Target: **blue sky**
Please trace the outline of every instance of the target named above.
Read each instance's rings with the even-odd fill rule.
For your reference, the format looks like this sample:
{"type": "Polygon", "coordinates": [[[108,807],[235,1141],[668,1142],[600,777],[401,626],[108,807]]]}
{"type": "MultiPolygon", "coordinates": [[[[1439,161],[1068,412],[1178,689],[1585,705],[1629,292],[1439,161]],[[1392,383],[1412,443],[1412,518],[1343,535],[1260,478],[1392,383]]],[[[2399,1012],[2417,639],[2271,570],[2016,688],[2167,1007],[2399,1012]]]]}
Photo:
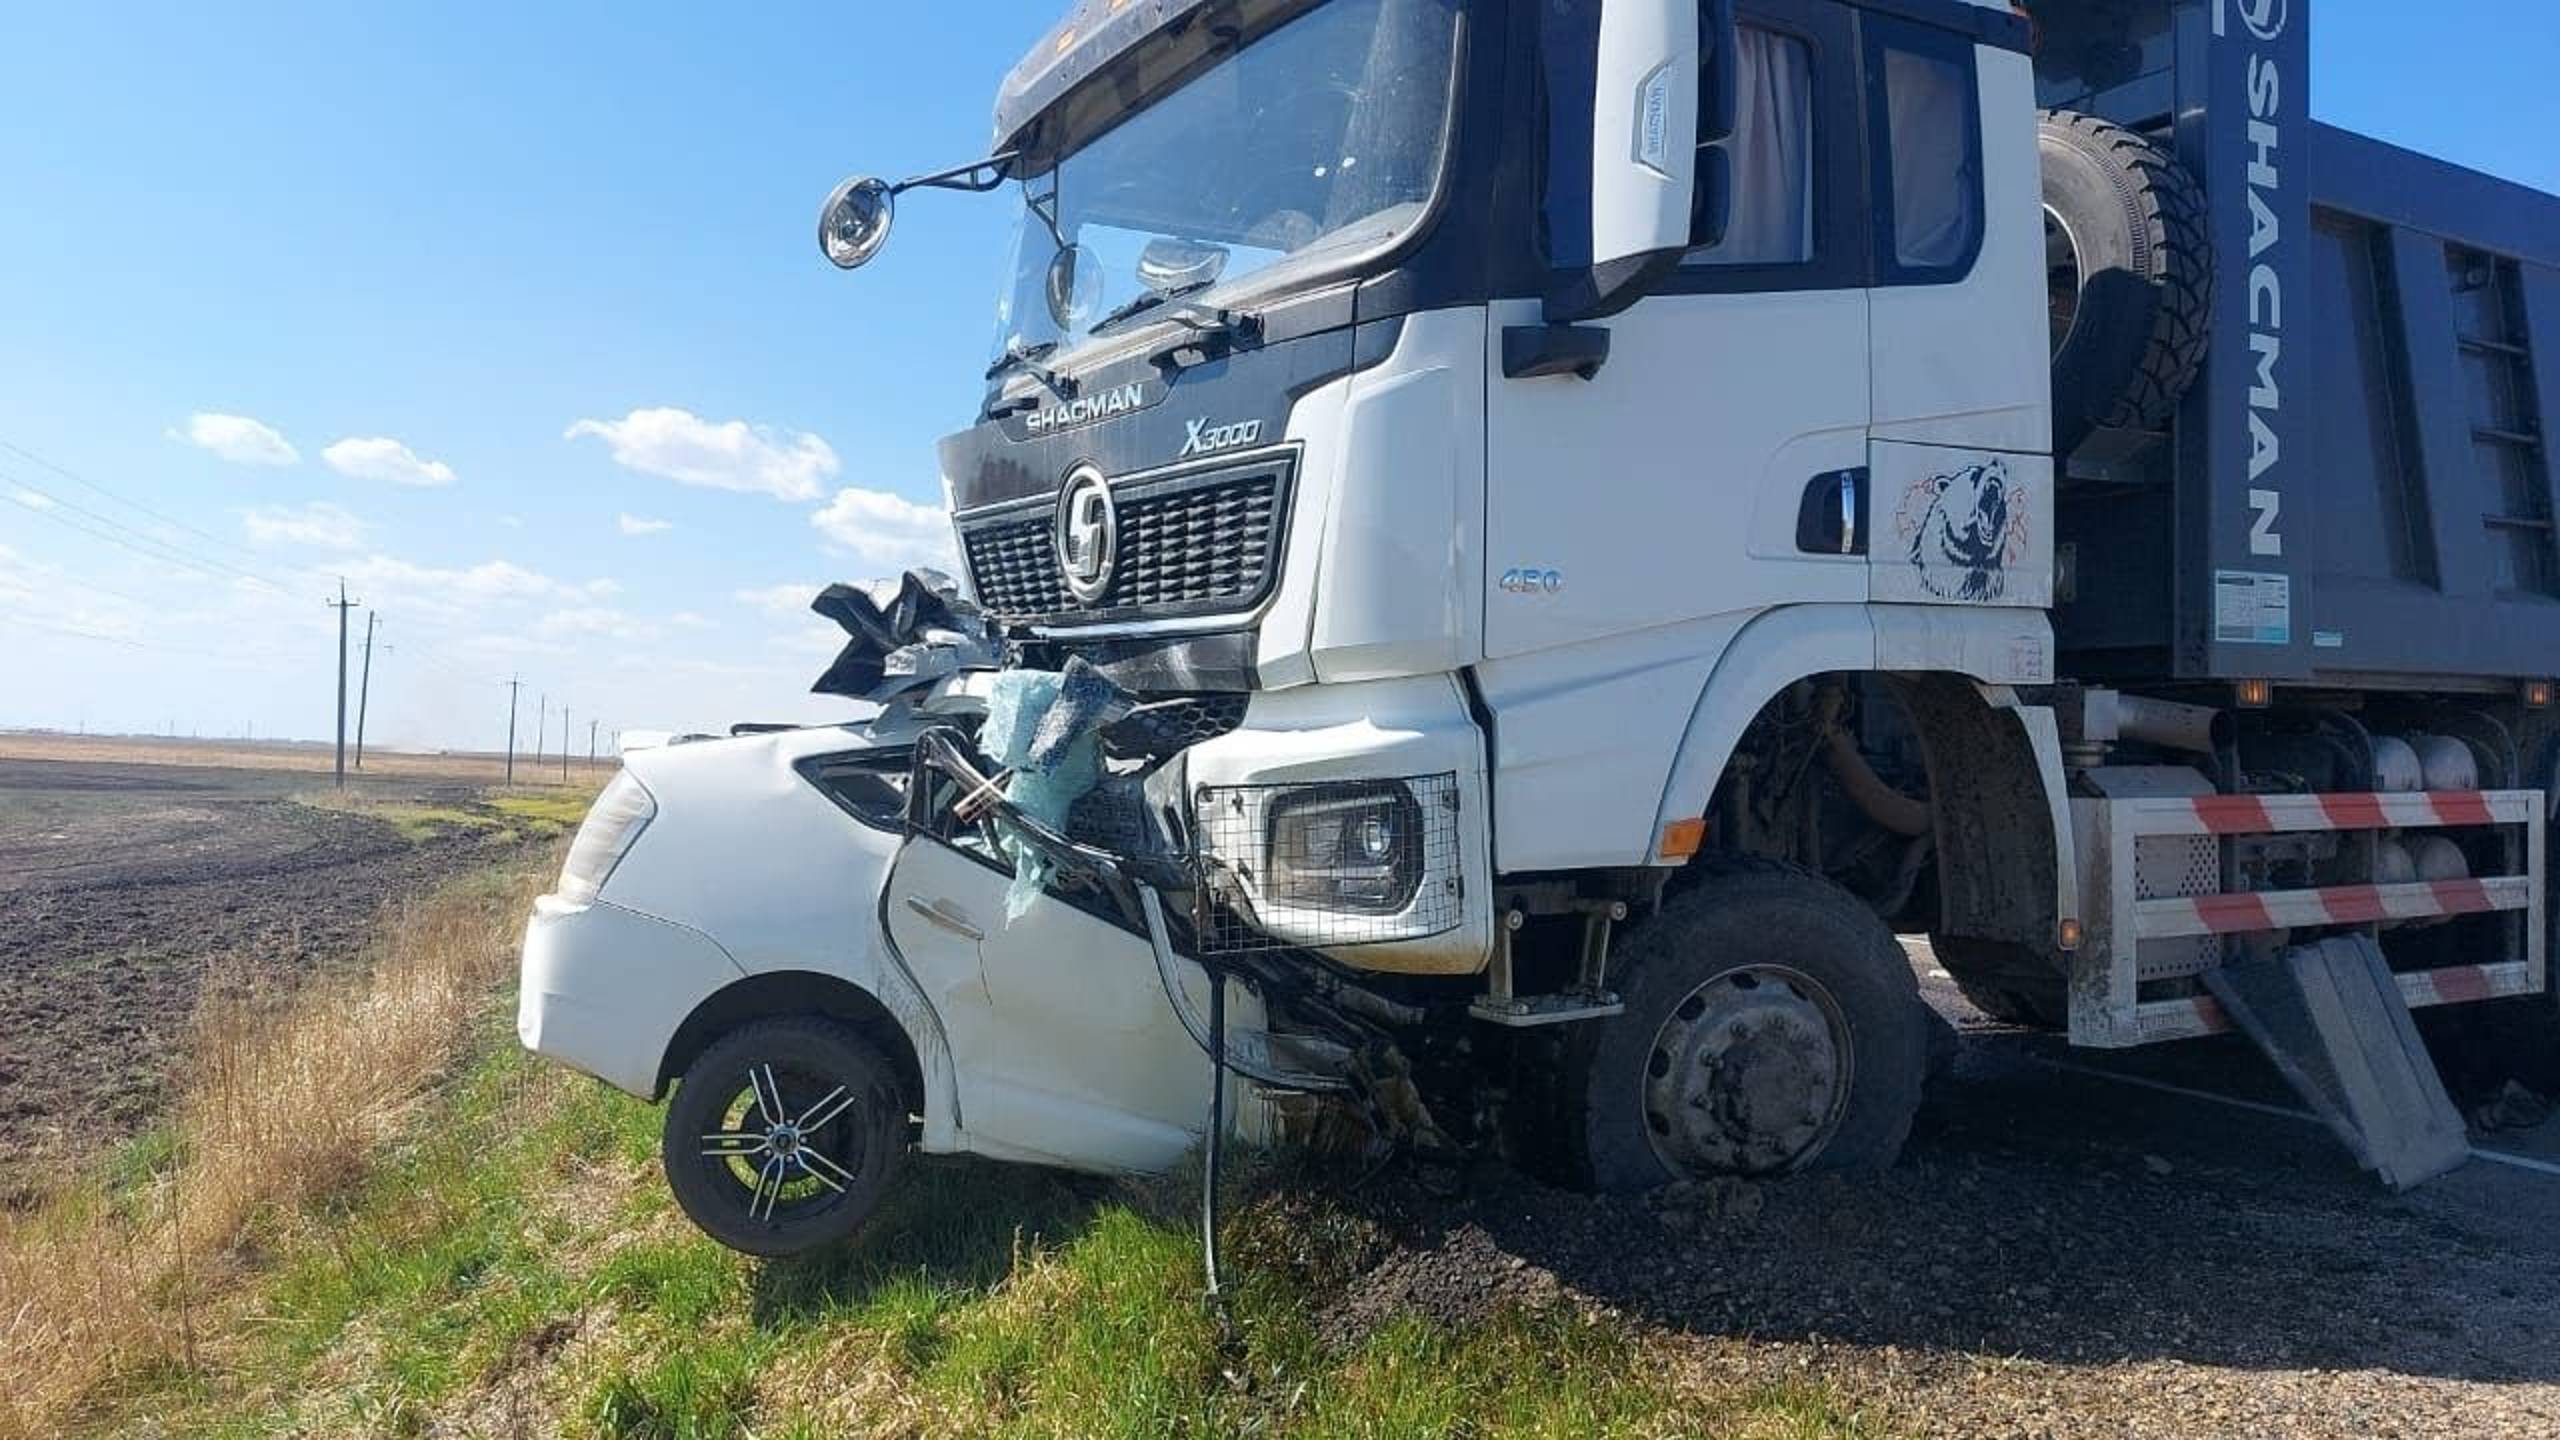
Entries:
{"type": "MultiPolygon", "coordinates": [[[[987,350],[1009,219],[1003,199],[916,194],[884,259],[855,277],[827,269],[812,243],[815,205],[844,172],[925,170],[978,155],[998,79],[1061,12],[1061,0],[974,0],[966,6],[19,6],[0,28],[0,724],[320,737],[331,724],[332,576],[383,611],[372,729],[389,743],[490,746],[502,739],[507,676],[610,725],[650,728],[836,714],[802,690],[833,652],[829,628],[799,610],[821,582],[883,572],[942,550],[932,441],[967,420],[987,350]],[[148,536],[139,554],[81,531],[148,536]]],[[[2464,6],[2462,24],[2414,23],[2399,0],[2317,0],[2314,106],[2323,118],[2549,189],[2560,189],[2560,90],[2541,72],[2560,51],[2560,7],[2524,0],[2464,6]]]]}

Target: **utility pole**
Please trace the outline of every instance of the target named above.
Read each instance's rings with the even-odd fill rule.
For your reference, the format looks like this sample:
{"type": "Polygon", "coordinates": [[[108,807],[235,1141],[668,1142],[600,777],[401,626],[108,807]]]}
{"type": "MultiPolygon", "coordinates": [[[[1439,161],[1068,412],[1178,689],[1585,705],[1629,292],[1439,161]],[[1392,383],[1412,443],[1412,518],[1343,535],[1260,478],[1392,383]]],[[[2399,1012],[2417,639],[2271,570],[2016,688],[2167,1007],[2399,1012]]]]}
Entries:
{"type": "Polygon", "coordinates": [[[564,702],[561,762],[561,772],[564,784],[569,781],[570,750],[569,741],[571,733],[570,707],[564,702]]]}
{"type": "Polygon", "coordinates": [[[325,603],[339,612],[340,640],[337,671],[337,716],[335,766],[335,785],[344,789],[347,768],[346,717],[349,612],[359,601],[349,599],[342,578],[337,599],[325,603]]]}
{"type": "Polygon", "coordinates": [[[505,778],[505,784],[512,785],[513,777],[517,724],[518,694],[520,690],[520,676],[506,682],[510,691],[505,778]]]}
{"type": "Polygon", "coordinates": [[[591,719],[589,765],[591,770],[597,765],[597,741],[600,722],[591,719]]]}
{"type": "Polygon", "coordinates": [[[370,665],[378,616],[377,612],[369,609],[361,680],[359,690],[354,767],[361,772],[363,762],[365,725],[369,702],[369,687],[370,665]]]}
{"type": "Polygon", "coordinates": [[[547,692],[538,692],[538,717],[536,742],[532,753],[538,771],[547,735],[547,692]]]}

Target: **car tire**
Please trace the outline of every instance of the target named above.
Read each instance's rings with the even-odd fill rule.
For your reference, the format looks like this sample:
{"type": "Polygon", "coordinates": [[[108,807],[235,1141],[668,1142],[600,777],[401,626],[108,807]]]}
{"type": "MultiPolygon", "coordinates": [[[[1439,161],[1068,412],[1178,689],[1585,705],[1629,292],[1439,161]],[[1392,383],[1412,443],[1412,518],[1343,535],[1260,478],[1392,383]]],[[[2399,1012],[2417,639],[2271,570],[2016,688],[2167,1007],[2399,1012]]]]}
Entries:
{"type": "Polygon", "coordinates": [[[1570,1182],[1601,1191],[1632,1191],[1720,1175],[1767,1176],[1811,1169],[1883,1169],[1896,1160],[1916,1112],[1929,1066],[1929,1019],[1906,956],[1882,922],[1855,895],[1796,867],[1758,859],[1709,856],[1702,879],[1628,932],[1611,965],[1626,1010],[1614,1018],[1580,1025],[1563,1044],[1552,1149],[1570,1182]]]}
{"type": "Polygon", "coordinates": [[[2054,433],[2057,453],[2068,457],[2096,428],[2157,429],[2166,425],[2202,370],[2216,286],[2206,212],[2201,189],[2167,153],[2142,136],[2091,116],[2057,110],[2041,117],[2039,140],[2052,302],[2054,433]]]}
{"type": "Polygon", "coordinates": [[[908,1133],[907,1109],[889,1061],[847,1027],[814,1016],[754,1021],[715,1041],[686,1070],[665,1115],[661,1157],[670,1186],[686,1215],[712,1239],[747,1254],[776,1259],[804,1254],[850,1239],[871,1216],[903,1163],[908,1133]]]}

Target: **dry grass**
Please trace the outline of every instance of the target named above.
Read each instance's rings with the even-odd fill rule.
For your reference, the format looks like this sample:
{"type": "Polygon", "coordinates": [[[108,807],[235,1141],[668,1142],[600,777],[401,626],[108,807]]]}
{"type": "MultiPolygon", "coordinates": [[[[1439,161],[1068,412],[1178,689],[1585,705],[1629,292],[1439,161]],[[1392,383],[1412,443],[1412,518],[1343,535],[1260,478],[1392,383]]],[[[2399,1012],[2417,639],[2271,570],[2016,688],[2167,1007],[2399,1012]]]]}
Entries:
{"type": "Polygon", "coordinates": [[[213,999],[199,1018],[191,1084],[171,1117],[164,1163],[120,1189],[103,1181],[79,1186],[0,1220],[0,1354],[10,1358],[10,1384],[0,1388],[0,1440],[53,1436],[123,1382],[197,1372],[219,1360],[206,1354],[207,1336],[230,1332],[226,1301],[258,1249],[305,1225],[316,1209],[345,1194],[409,1110],[453,1062],[514,964],[518,926],[557,858],[546,853],[403,906],[390,920],[377,962],[362,975],[316,987],[281,1006],[236,996],[213,999]]]}

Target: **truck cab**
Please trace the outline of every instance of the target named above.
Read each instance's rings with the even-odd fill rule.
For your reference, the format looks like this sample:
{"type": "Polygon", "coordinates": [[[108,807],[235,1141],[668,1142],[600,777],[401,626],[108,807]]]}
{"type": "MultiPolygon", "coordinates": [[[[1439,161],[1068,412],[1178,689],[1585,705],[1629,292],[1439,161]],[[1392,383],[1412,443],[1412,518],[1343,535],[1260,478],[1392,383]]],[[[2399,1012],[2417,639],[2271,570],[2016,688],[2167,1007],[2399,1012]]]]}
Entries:
{"type": "MultiPolygon", "coordinates": [[[[732,1243],[801,1249],[860,1221],[844,1186],[803,1184],[787,1224],[766,1185],[808,1141],[731,1035],[787,1021],[836,1030],[781,1040],[821,1094],[867,1084],[888,1120],[866,1138],[1103,1169],[1161,1169],[1204,1133],[1279,1131],[1287,1094],[1341,1098],[1400,1139],[1491,1146],[1563,1180],[1602,1187],[1892,1162],[1918,1103],[1931,1030],[1897,934],[1922,935],[1983,1009],[2113,1046],[2250,1026],[2274,1002],[2239,983],[2314,951],[2410,1006],[2546,998],[2543,830],[2560,732],[2547,717],[2553,634],[2448,670],[2366,628],[2329,644],[2297,499],[2317,429],[2298,377],[2301,240],[2356,221],[2315,207],[2302,146],[2306,6],[2211,0],[2015,6],[1993,0],[1086,0],[1005,81],[986,159],[904,181],[847,180],[821,212],[821,249],[847,269],[881,255],[900,197],[931,189],[993,196],[1016,229],[980,411],[939,448],[965,573],[822,596],[854,639],[822,687],[883,702],[878,721],[633,763],[710,798],[779,784],[800,824],[846,822],[860,935],[651,1001],[624,1058],[563,1057],[677,1090],[668,1161],[694,1214],[732,1243]]],[[[2501,229],[2488,280],[2547,303],[2560,259],[2501,229]]],[[[2516,362],[2485,403],[2549,388],[2518,329],[2463,351],[2516,362]]],[[[2345,379],[2360,414],[2428,413],[2383,364],[2345,379]]],[[[546,995],[576,991],[566,920],[544,937],[546,995]]],[[[2531,415],[2482,428],[2527,439],[2546,533],[2550,479],[2531,415]]],[[[613,879],[581,903],[649,908],[641,882],[613,879]]]]}

